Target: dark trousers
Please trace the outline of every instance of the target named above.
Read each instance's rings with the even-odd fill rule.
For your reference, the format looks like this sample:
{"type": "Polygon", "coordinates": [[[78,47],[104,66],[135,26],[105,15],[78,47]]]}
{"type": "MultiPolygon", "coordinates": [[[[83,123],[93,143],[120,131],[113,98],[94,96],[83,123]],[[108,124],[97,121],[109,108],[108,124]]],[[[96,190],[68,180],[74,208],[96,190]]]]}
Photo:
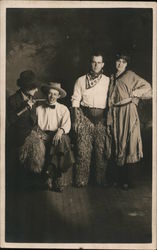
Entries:
{"type": "Polygon", "coordinates": [[[54,132],[50,131],[46,131],[43,133],[47,134],[47,138],[46,136],[44,141],[46,149],[45,164],[43,171],[44,176],[50,178],[56,187],[60,187],[64,186],[64,173],[68,172],[69,169],[73,167],[74,161],[74,156],[71,147],[70,139],[68,135],[66,134],[62,135],[61,141],[59,142],[57,146],[53,145],[52,141],[55,134],[54,132]]]}

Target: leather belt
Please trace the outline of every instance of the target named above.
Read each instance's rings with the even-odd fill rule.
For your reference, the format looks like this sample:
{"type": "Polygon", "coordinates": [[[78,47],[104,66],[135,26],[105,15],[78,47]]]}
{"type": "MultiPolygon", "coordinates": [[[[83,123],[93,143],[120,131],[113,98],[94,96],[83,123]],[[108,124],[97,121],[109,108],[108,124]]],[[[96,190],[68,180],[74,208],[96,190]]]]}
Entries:
{"type": "Polygon", "coordinates": [[[105,109],[96,108],[92,108],[83,106],[81,106],[81,110],[82,110],[84,115],[93,123],[95,124],[101,121],[103,122],[105,117],[105,109]]]}

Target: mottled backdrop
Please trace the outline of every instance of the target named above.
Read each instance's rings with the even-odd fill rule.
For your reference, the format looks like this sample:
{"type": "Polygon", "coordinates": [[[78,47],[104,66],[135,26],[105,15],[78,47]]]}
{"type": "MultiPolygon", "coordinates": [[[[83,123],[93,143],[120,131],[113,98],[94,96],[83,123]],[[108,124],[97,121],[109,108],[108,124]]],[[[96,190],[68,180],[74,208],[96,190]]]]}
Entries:
{"type": "MultiPolygon", "coordinates": [[[[127,9],[116,9],[112,8],[106,9],[37,9],[24,8],[20,9],[10,8],[7,11],[7,95],[9,95],[17,90],[16,81],[20,72],[27,69],[31,69],[35,71],[40,81],[45,82],[49,80],[53,80],[60,81],[68,93],[67,98],[63,101],[69,106],[74,83],[77,77],[88,70],[88,63],[89,55],[93,49],[99,49],[104,53],[106,61],[105,73],[109,76],[113,69],[112,59],[117,50],[124,49],[128,51],[132,57],[132,69],[151,83],[152,83],[152,9],[137,9],[133,8],[127,9]]],[[[146,102],[142,101],[139,106],[139,111],[142,127],[147,130],[151,125],[151,101],[146,102]]],[[[149,135],[149,141],[152,141],[149,135]]]]}

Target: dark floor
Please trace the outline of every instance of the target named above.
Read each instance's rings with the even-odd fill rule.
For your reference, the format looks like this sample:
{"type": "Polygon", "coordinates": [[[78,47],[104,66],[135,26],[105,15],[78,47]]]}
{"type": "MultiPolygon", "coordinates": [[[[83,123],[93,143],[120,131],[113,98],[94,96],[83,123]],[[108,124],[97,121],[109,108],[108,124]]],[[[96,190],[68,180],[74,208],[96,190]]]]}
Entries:
{"type": "Polygon", "coordinates": [[[106,188],[91,186],[84,188],[66,187],[62,193],[58,193],[50,191],[43,191],[37,190],[28,191],[17,190],[19,191],[8,190],[6,197],[6,242],[13,242],[64,243],[141,243],[151,243],[151,206],[152,202],[151,197],[152,191],[151,176],[150,171],[146,171],[144,168],[140,168],[134,179],[134,187],[128,191],[124,191],[119,188],[110,187],[106,188]]]}

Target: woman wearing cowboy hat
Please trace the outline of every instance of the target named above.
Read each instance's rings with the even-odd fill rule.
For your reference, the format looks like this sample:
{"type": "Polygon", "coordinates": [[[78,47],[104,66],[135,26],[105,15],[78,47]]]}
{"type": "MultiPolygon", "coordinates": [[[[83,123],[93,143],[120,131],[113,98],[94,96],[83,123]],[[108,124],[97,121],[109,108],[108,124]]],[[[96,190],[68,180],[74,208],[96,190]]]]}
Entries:
{"type": "Polygon", "coordinates": [[[45,170],[47,178],[47,185],[50,190],[61,191],[63,190],[62,179],[63,173],[67,171],[67,170],[74,162],[74,158],[71,150],[70,141],[68,134],[71,128],[71,124],[70,113],[68,109],[65,105],[58,103],[58,99],[63,98],[66,96],[65,90],[61,88],[61,84],[59,83],[50,82],[41,87],[42,92],[46,95],[47,101],[42,105],[38,106],[36,110],[37,118],[37,122],[39,127],[44,134],[43,138],[45,145],[46,149],[45,164],[45,170]]]}

